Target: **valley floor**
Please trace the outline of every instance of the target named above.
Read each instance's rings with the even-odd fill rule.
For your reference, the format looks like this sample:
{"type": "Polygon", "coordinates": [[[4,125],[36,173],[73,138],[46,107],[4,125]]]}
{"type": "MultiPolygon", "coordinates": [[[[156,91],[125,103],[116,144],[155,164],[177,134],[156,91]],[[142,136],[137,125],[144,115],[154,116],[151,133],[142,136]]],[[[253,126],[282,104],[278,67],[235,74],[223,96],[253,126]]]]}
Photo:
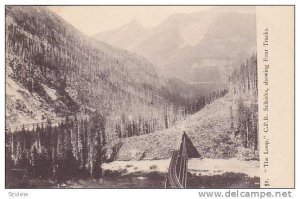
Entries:
{"type": "MultiPolygon", "coordinates": [[[[188,170],[191,174],[211,176],[216,175],[221,175],[227,172],[239,173],[243,173],[251,177],[259,177],[259,161],[247,161],[239,160],[235,158],[227,159],[213,159],[207,158],[203,159],[193,158],[194,159],[189,159],[188,164],[188,170]]],[[[110,163],[106,163],[102,166],[104,170],[118,171],[124,174],[128,174],[136,172],[143,172],[147,173],[155,171],[162,172],[166,173],[168,170],[170,159],[164,159],[162,160],[151,160],[129,161],[115,161],[110,163]]]]}
{"type": "MultiPolygon", "coordinates": [[[[103,164],[104,173],[104,177],[98,180],[92,179],[75,179],[62,182],[58,182],[50,180],[32,179],[15,179],[11,181],[8,181],[7,188],[147,188],[155,188],[160,189],[164,188],[165,179],[170,160],[168,158],[164,160],[125,161],[119,161],[103,164]]],[[[259,161],[243,161],[235,159],[191,159],[189,162],[188,181],[187,182],[188,188],[259,188],[259,161]]]]}

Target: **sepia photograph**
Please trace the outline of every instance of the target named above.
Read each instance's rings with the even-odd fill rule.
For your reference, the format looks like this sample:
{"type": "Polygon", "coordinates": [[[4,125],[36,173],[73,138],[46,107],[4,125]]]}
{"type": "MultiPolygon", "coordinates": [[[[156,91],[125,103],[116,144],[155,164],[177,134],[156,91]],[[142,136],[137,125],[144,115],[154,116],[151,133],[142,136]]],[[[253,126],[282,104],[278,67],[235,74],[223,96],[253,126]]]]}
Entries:
{"type": "Polygon", "coordinates": [[[261,188],[261,150],[259,129],[258,44],[257,35],[266,36],[257,32],[256,6],[80,6],[53,6],[5,5],[5,188],[10,189],[70,188],[121,189],[128,188],[151,189],[198,189],[261,188]]]}

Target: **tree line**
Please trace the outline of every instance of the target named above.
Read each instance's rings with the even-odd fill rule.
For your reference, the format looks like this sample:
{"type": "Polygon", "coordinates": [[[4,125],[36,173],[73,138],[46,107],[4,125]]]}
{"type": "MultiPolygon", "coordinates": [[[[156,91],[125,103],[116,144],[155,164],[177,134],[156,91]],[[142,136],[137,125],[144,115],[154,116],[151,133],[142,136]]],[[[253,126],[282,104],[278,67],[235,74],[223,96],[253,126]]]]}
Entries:
{"type": "MultiPolygon", "coordinates": [[[[103,162],[115,160],[112,153],[112,157],[107,157],[106,152],[108,142],[114,139],[121,139],[129,137],[152,133],[158,129],[161,124],[165,129],[171,125],[169,119],[168,112],[165,112],[163,121],[155,120],[150,120],[140,117],[136,120],[132,117],[129,121],[127,116],[123,115],[120,119],[115,119],[114,123],[110,124],[105,116],[96,110],[88,119],[77,119],[76,115],[72,120],[67,116],[65,120],[55,125],[49,120],[46,124],[36,125],[31,129],[23,127],[13,132],[8,129],[6,132],[6,161],[7,175],[9,176],[14,168],[23,170],[27,177],[47,179],[49,178],[61,181],[74,178],[91,177],[98,178],[102,176],[102,170],[101,166],[103,162]],[[114,129],[109,129],[112,124],[114,124],[114,129]]],[[[204,107],[205,103],[225,95],[225,90],[213,93],[206,98],[200,98],[204,100],[200,108],[204,107]]],[[[189,114],[193,113],[192,109],[188,110],[182,110],[189,114]]]]}
{"type": "Polygon", "coordinates": [[[27,130],[23,128],[15,132],[6,131],[6,167],[8,176],[11,174],[13,169],[19,169],[23,171],[25,176],[32,178],[49,179],[49,178],[61,181],[78,177],[91,177],[98,178],[102,176],[102,171],[101,166],[103,162],[107,161],[106,152],[106,145],[107,143],[105,129],[105,119],[100,113],[95,113],[89,120],[85,119],[77,120],[77,118],[73,119],[66,117],[65,121],[54,126],[50,122],[44,126],[37,126],[31,130],[27,130]]]}
{"type": "Polygon", "coordinates": [[[233,112],[231,109],[231,125],[232,131],[235,131],[235,135],[240,137],[242,141],[242,145],[246,148],[252,149],[254,152],[258,150],[258,104],[257,100],[258,96],[257,77],[257,55],[253,55],[243,63],[239,67],[235,69],[231,76],[229,78],[229,83],[230,87],[229,92],[233,95],[235,100],[237,104],[236,115],[235,119],[233,119],[233,112]]]}

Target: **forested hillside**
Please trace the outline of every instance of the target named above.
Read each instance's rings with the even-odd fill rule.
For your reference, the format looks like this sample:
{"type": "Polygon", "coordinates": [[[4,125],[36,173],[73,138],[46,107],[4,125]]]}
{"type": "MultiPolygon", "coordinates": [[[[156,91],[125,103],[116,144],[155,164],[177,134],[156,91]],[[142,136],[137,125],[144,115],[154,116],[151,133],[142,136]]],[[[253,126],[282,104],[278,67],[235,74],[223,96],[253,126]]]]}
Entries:
{"type": "Polygon", "coordinates": [[[255,54],[249,58],[236,69],[229,79],[230,89],[228,94],[206,106],[198,112],[177,123],[171,128],[151,134],[142,136],[123,139],[119,144],[118,152],[115,154],[117,160],[163,159],[171,157],[172,152],[178,148],[181,140],[182,133],[186,132],[191,139],[194,145],[204,158],[239,158],[244,160],[259,159],[258,136],[258,115],[257,92],[257,59],[255,54]],[[147,145],[143,144],[147,141],[147,145]]]}
{"type": "MultiPolygon", "coordinates": [[[[30,92],[38,95],[47,103],[51,103],[54,110],[58,115],[63,116],[76,113],[80,111],[84,113],[94,109],[100,110],[103,114],[107,114],[112,110],[119,110],[121,115],[122,111],[128,110],[132,110],[133,103],[137,114],[142,113],[145,108],[152,110],[153,114],[165,108],[158,105],[159,104],[169,103],[160,97],[159,90],[163,84],[161,79],[150,64],[146,60],[141,57],[130,54],[125,51],[115,49],[103,43],[97,42],[83,35],[54,14],[42,7],[7,7],[6,14],[7,23],[6,28],[7,33],[6,37],[7,45],[6,58],[8,77],[30,92]],[[55,96],[51,98],[48,93],[51,88],[55,96]]],[[[149,120],[157,116],[147,116],[149,120]]]]}

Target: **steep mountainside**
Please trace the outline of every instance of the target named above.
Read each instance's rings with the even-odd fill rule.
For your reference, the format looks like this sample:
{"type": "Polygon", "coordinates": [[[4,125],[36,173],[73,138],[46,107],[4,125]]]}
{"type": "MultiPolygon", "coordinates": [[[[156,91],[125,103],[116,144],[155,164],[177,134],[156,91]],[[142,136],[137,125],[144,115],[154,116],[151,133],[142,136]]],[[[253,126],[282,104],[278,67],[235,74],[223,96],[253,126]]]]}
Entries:
{"type": "Polygon", "coordinates": [[[124,42],[123,37],[127,41],[126,35],[131,35],[131,31],[126,32],[120,30],[131,30],[132,23],[119,29],[97,34],[94,37],[99,40],[107,42],[111,44],[137,53],[142,55],[155,64],[160,71],[167,75],[176,77],[191,82],[226,82],[229,74],[234,70],[232,68],[238,67],[240,63],[256,51],[256,20],[254,10],[250,8],[250,12],[246,12],[239,7],[228,9],[225,7],[217,7],[210,10],[197,13],[172,15],[156,27],[151,29],[143,29],[135,38],[129,37],[131,42],[124,42]]]}
{"type": "Polygon", "coordinates": [[[102,113],[108,115],[108,128],[110,119],[126,115],[126,120],[140,116],[146,120],[160,120],[164,113],[169,111],[170,118],[172,116],[171,109],[165,111],[165,104],[172,106],[172,102],[162,96],[160,92],[165,85],[164,81],[157,73],[151,64],[142,57],[112,47],[104,43],[86,37],[55,14],[44,7],[16,6],[6,6],[6,78],[7,101],[6,120],[9,125],[13,125],[62,117],[77,113],[87,114],[96,109],[102,113]],[[130,110],[133,115],[127,115],[130,110]]]}

